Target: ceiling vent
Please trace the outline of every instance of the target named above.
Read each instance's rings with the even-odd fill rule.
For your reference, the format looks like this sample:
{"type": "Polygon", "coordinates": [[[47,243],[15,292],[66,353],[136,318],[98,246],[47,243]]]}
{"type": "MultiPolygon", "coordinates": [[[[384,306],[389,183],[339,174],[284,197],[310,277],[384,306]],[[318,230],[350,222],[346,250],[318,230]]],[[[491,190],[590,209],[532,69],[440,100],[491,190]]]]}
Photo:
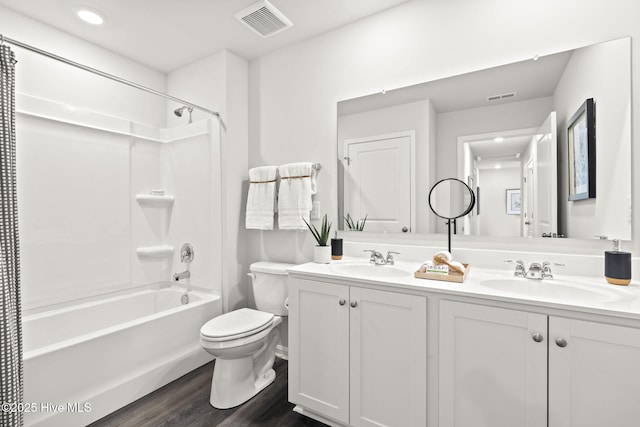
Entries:
{"type": "Polygon", "coordinates": [[[508,93],[489,96],[486,98],[487,102],[492,102],[511,99],[516,97],[517,96],[517,92],[512,92],[508,93]]]}
{"type": "Polygon", "coordinates": [[[266,0],[262,0],[242,10],[234,15],[240,21],[256,33],[265,38],[278,33],[294,25],[287,17],[266,0]]]}

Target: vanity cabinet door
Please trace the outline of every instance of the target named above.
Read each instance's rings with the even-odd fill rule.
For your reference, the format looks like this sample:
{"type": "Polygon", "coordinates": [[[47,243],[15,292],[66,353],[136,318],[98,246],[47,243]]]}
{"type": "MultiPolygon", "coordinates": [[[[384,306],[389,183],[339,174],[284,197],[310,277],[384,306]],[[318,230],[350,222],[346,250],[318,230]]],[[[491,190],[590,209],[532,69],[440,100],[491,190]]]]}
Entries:
{"type": "Polygon", "coordinates": [[[549,317],[550,340],[549,345],[549,427],[577,426],[588,427],[640,425],[640,329],[555,317],[549,317]]]}
{"type": "Polygon", "coordinates": [[[349,424],[349,287],[310,280],[303,280],[289,277],[289,400],[345,424],[349,424]]]}
{"type": "Polygon", "coordinates": [[[354,426],[383,426],[421,427],[426,425],[427,345],[427,334],[426,301],[425,297],[354,287],[350,287],[350,328],[351,332],[350,377],[351,394],[350,423],[354,426]]]}
{"type": "Polygon", "coordinates": [[[439,347],[439,427],[489,427],[512,426],[542,427],[547,425],[547,316],[539,314],[458,302],[442,301],[440,305],[439,347]]]}

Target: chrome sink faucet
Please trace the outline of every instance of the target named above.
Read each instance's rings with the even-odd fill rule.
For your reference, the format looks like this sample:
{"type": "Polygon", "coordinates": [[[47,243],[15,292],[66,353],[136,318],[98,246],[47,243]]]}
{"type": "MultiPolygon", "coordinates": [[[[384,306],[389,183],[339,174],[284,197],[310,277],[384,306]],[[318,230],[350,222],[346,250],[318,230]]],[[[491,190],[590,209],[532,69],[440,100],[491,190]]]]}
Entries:
{"type": "Polygon", "coordinates": [[[375,250],[364,250],[364,252],[369,252],[371,253],[370,258],[370,263],[374,263],[376,265],[384,265],[388,262],[387,261],[381,253],[375,250]]]}
{"type": "Polygon", "coordinates": [[[528,270],[526,277],[529,279],[538,280],[542,280],[543,276],[542,275],[542,265],[539,263],[531,263],[528,270]]]}
{"type": "Polygon", "coordinates": [[[376,265],[394,265],[395,261],[393,257],[394,254],[398,255],[401,253],[392,251],[388,251],[386,258],[379,252],[375,250],[364,250],[364,252],[370,252],[371,254],[370,259],[370,263],[374,263],[376,265]]]}
{"type": "MultiPolygon", "coordinates": [[[[551,269],[551,263],[546,261],[541,264],[539,263],[531,263],[527,271],[525,267],[524,261],[517,259],[514,274],[514,276],[518,277],[522,277],[535,280],[549,279],[553,279],[553,275],[551,269]]],[[[559,266],[564,266],[564,264],[554,263],[554,265],[559,266]]],[[[510,263],[514,260],[504,260],[510,263]]]]}

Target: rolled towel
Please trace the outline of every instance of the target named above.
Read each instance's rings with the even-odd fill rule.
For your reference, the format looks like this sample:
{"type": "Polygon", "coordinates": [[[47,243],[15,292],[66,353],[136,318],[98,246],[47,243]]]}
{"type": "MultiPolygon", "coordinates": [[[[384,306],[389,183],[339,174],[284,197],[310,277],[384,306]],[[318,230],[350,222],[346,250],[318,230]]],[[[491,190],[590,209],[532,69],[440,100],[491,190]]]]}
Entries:
{"type": "Polygon", "coordinates": [[[433,258],[435,264],[446,264],[449,268],[451,273],[451,271],[459,274],[464,275],[465,271],[465,267],[460,263],[456,261],[453,261],[452,256],[448,251],[441,251],[433,255],[435,256],[433,258]]]}
{"type": "Polygon", "coordinates": [[[433,258],[434,262],[442,264],[446,264],[454,260],[450,252],[446,251],[440,251],[435,254],[434,254],[433,258]]]}
{"type": "Polygon", "coordinates": [[[465,271],[465,268],[463,264],[459,262],[455,261],[451,261],[448,265],[452,270],[462,275],[464,275],[465,271]]]}
{"type": "Polygon", "coordinates": [[[274,225],[277,166],[265,166],[250,169],[249,174],[250,184],[247,199],[245,225],[246,229],[273,230],[274,225]]]}

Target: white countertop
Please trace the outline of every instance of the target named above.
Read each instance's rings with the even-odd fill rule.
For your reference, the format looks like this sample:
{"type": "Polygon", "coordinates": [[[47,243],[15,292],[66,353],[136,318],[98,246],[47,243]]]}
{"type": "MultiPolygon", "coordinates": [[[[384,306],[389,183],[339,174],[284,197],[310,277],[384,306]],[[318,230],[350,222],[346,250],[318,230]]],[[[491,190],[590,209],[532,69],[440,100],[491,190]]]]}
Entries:
{"type": "Polygon", "coordinates": [[[333,261],[328,264],[306,263],[288,269],[290,276],[338,281],[348,279],[349,284],[366,284],[386,287],[392,289],[428,292],[447,295],[473,297],[488,300],[525,304],[541,307],[547,307],[640,320],[640,284],[634,281],[629,286],[618,286],[607,283],[604,277],[573,276],[554,273],[554,279],[534,280],[513,276],[513,270],[483,269],[476,266],[471,266],[465,281],[461,283],[415,278],[414,273],[422,264],[413,262],[397,262],[392,266],[375,266],[364,258],[345,258],[339,261],[333,261]]]}

